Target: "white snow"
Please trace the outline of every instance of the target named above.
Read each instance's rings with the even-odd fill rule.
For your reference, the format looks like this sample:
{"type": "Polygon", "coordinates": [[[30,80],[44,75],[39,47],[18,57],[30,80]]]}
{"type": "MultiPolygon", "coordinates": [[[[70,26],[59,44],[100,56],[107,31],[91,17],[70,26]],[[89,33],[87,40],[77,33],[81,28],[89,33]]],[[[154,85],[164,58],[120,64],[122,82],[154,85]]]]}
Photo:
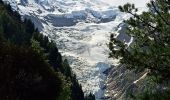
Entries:
{"type": "Polygon", "coordinates": [[[56,42],[59,49],[63,56],[64,56],[68,59],[71,66],[73,70],[76,74],[79,81],[82,85],[83,90],[87,93],[92,92],[97,96],[97,100],[104,96],[104,89],[106,77],[103,73],[106,69],[110,67],[111,64],[117,64],[117,61],[112,61],[114,60],[108,58],[108,53],[109,51],[107,46],[109,39],[110,34],[115,32],[115,30],[120,23],[125,19],[129,18],[129,15],[119,12],[117,6],[122,5],[128,2],[135,3],[137,7],[141,10],[146,10],[145,4],[150,0],[28,0],[28,3],[22,4],[21,3],[22,0],[5,0],[10,2],[13,6],[17,4],[18,10],[22,15],[26,15],[33,16],[39,19],[40,23],[42,23],[42,33],[48,36],[56,42]],[[71,22],[76,24],[65,26],[57,27],[53,24],[58,24],[60,20],[57,20],[57,18],[61,18],[63,20],[67,20],[71,22]],[[105,19],[107,21],[101,21],[105,19]]]}

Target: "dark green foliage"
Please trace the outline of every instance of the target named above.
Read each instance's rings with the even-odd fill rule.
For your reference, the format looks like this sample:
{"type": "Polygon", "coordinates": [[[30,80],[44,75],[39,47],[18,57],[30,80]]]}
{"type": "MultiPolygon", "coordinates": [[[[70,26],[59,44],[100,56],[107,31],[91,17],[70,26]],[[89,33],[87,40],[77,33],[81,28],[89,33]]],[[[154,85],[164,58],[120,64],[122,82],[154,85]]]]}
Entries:
{"type": "Polygon", "coordinates": [[[62,59],[61,55],[58,51],[58,48],[57,48],[55,43],[53,41],[49,42],[49,40],[47,36],[42,36],[44,35],[37,33],[39,32],[34,32],[33,37],[33,39],[37,40],[40,44],[41,45],[39,46],[44,48],[44,51],[47,55],[50,65],[53,66],[53,67],[55,70],[60,69],[60,70],[63,74],[63,70],[64,70],[62,66],[62,59]]]}
{"type": "Polygon", "coordinates": [[[4,5],[2,1],[0,0],[0,44],[1,48],[0,53],[0,81],[0,100],[61,100],[59,99],[68,100],[84,100],[84,94],[81,87],[78,82],[69,65],[67,60],[62,61],[62,57],[57,48],[55,43],[53,41],[49,41],[48,37],[43,35],[38,32],[38,29],[34,29],[34,24],[29,20],[25,19],[23,23],[20,16],[17,12],[13,11],[9,5],[4,5]]]}
{"type": "MultiPolygon", "coordinates": [[[[32,37],[33,31],[32,33],[30,32],[26,32],[25,27],[26,27],[25,24],[21,23],[20,19],[19,21],[20,16],[19,18],[15,16],[10,16],[9,17],[9,12],[7,11],[6,11],[5,7],[1,6],[0,9],[1,7],[0,11],[1,9],[0,16],[0,23],[1,21],[0,25],[3,30],[3,33],[0,33],[4,35],[4,37],[13,43],[19,45],[29,45],[31,37],[32,37]],[[4,10],[1,10],[2,9],[4,10]]],[[[17,12],[15,12],[11,13],[10,14],[14,15],[12,14],[14,13],[16,16],[18,13],[16,15],[15,13],[17,12]]]]}
{"type": "Polygon", "coordinates": [[[74,74],[73,73],[69,65],[67,60],[66,59],[64,60],[62,66],[63,64],[63,73],[66,77],[66,78],[70,79],[71,83],[72,83],[71,86],[71,96],[72,100],[84,100],[84,93],[83,93],[81,85],[79,84],[77,78],[76,80],[76,75],[74,74]]]}
{"type": "Polygon", "coordinates": [[[77,80],[75,75],[73,73],[69,65],[67,60],[65,59],[63,62],[62,59],[61,54],[59,53],[55,43],[53,41],[49,42],[48,39],[48,37],[42,35],[37,33],[34,33],[34,37],[33,38],[38,41],[39,41],[41,47],[43,47],[45,52],[47,55],[50,65],[53,66],[54,69],[57,70],[58,70],[65,75],[67,79],[70,79],[71,83],[71,96],[72,100],[84,100],[84,93],[83,93],[81,85],[79,84],[77,80]]]}
{"type": "Polygon", "coordinates": [[[62,91],[60,93],[59,98],[58,96],[56,100],[73,100],[71,97],[71,88],[70,90],[71,85],[71,81],[65,78],[67,77],[63,76],[60,72],[60,76],[63,82],[62,87],[62,91]]]}
{"type": "Polygon", "coordinates": [[[67,60],[62,61],[62,57],[60,53],[59,53],[55,43],[53,41],[49,42],[48,39],[48,37],[41,35],[43,34],[38,34],[36,31],[33,36],[34,39],[38,41],[39,41],[41,47],[43,47],[45,52],[47,55],[48,60],[50,64],[55,70],[59,70],[64,76],[66,76],[67,79],[70,79],[72,85],[71,86],[71,96],[72,100],[84,100],[84,93],[83,93],[81,85],[79,84],[77,80],[75,75],[73,73],[69,65],[67,60]]]}
{"type": "Polygon", "coordinates": [[[76,78],[76,75],[73,75],[71,78],[72,85],[71,86],[71,90],[72,90],[71,94],[72,100],[84,100],[84,93],[83,93],[81,85],[79,84],[76,78]]]}
{"type": "Polygon", "coordinates": [[[33,50],[29,49],[21,48],[4,42],[0,44],[0,71],[0,100],[55,100],[56,98],[59,94],[61,90],[61,83],[62,85],[61,79],[57,77],[57,74],[52,70],[47,62],[45,62],[43,58],[33,50]]]}
{"type": "Polygon", "coordinates": [[[137,71],[142,71],[146,69],[150,70],[148,71],[149,75],[154,76],[157,82],[168,81],[170,80],[170,19],[170,14],[168,11],[170,10],[169,5],[170,7],[169,1],[163,0],[158,0],[154,1],[150,1],[152,2],[148,4],[148,6],[150,10],[148,12],[144,12],[140,15],[139,15],[135,12],[137,11],[134,5],[127,4],[122,7],[119,7],[121,11],[129,13],[134,16],[124,22],[129,26],[127,26],[127,30],[126,32],[129,36],[134,37],[134,41],[128,48],[127,45],[120,41],[114,38],[114,35],[111,36],[111,38],[109,46],[110,50],[111,50],[110,57],[116,58],[120,58],[120,62],[125,65],[130,69],[134,69],[137,71]],[[117,45],[119,47],[117,51],[116,49],[117,48],[113,45],[117,45]]]}
{"type": "Polygon", "coordinates": [[[3,4],[3,2],[4,1],[0,0],[0,4],[3,4]]]}
{"type": "Polygon", "coordinates": [[[168,0],[151,0],[151,1],[148,5],[149,11],[145,12],[144,11],[141,15],[137,14],[137,10],[134,5],[128,4],[127,4],[122,7],[120,5],[119,9],[123,12],[130,13],[133,17],[125,21],[124,21],[127,25],[126,32],[129,36],[134,37],[133,42],[129,47],[123,42],[115,38],[113,34],[111,36],[109,45],[110,51],[111,49],[110,57],[114,58],[118,58],[120,59],[120,63],[125,65],[128,69],[133,69],[137,71],[135,72],[143,71],[147,71],[148,75],[152,82],[156,83],[157,84],[154,88],[154,89],[146,91],[141,91],[144,92],[137,96],[132,95],[132,97],[136,100],[169,100],[169,98],[170,92],[165,92],[169,89],[170,73],[170,11],[170,1],[168,0]],[[165,85],[166,89],[161,88],[156,91],[155,91],[160,84],[160,83],[165,85]]]}
{"type": "Polygon", "coordinates": [[[58,67],[63,74],[63,70],[64,70],[61,63],[62,63],[62,59],[61,55],[58,51],[57,47],[55,45],[57,44],[55,44],[52,42],[50,43],[48,49],[49,47],[49,54],[48,59],[49,57],[49,62],[56,70],[58,67]]]}
{"type": "Polygon", "coordinates": [[[88,96],[86,96],[85,100],[95,100],[95,94],[94,96],[91,92],[88,96]]]}
{"type": "Polygon", "coordinates": [[[28,33],[33,33],[35,31],[34,24],[30,21],[32,20],[29,20],[25,19],[24,22],[26,26],[26,30],[24,30],[28,33]]]}
{"type": "Polygon", "coordinates": [[[63,66],[65,70],[64,71],[64,75],[67,77],[72,76],[71,69],[68,63],[67,59],[66,58],[63,62],[63,66]]]}

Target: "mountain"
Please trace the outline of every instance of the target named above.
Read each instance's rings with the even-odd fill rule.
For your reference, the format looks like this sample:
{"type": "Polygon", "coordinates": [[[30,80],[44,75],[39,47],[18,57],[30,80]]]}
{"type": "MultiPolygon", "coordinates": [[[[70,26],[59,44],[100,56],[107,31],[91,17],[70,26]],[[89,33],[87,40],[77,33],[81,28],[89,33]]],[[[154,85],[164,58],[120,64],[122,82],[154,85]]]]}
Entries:
{"type": "Polygon", "coordinates": [[[96,0],[4,0],[5,2],[10,3],[13,9],[19,12],[22,16],[22,18],[27,18],[32,20],[37,28],[45,35],[49,37],[51,40],[55,41],[59,50],[63,56],[68,59],[69,64],[71,65],[72,69],[76,74],[77,78],[82,85],[82,87],[85,93],[90,93],[90,92],[94,93],[97,99],[98,100],[104,97],[105,91],[106,86],[107,88],[106,80],[108,80],[107,75],[103,73],[112,65],[118,65],[118,60],[113,60],[108,58],[108,54],[109,50],[108,51],[107,43],[109,43],[109,38],[111,33],[116,33],[121,38],[126,36],[123,34],[119,34],[119,31],[122,30],[122,22],[125,19],[129,18],[129,15],[120,12],[117,7],[120,3],[122,5],[127,2],[131,2],[137,4],[137,6],[141,11],[145,10],[144,4],[150,0],[144,0],[139,2],[138,0],[96,0]]]}

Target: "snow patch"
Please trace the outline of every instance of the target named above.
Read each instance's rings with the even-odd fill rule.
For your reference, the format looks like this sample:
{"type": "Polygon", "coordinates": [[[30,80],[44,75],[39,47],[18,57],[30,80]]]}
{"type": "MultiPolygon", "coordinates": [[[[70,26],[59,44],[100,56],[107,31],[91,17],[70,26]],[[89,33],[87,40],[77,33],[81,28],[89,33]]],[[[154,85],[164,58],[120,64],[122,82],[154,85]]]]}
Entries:
{"type": "MultiPolygon", "coordinates": [[[[48,36],[48,37],[56,42],[59,49],[63,56],[67,57],[68,60],[73,70],[76,74],[79,81],[82,85],[82,87],[85,93],[93,92],[98,100],[103,100],[100,98],[103,98],[105,93],[105,86],[106,88],[105,82],[107,79],[106,75],[103,72],[110,67],[113,63],[115,66],[119,62],[116,60],[109,59],[108,56],[109,51],[107,45],[109,42],[109,38],[111,33],[115,33],[118,31],[115,31],[123,20],[129,18],[129,15],[119,12],[117,6],[122,5],[128,2],[135,3],[141,10],[141,11],[146,9],[144,5],[148,0],[138,1],[140,0],[3,0],[9,2],[15,10],[18,10],[21,15],[26,16],[34,21],[35,25],[40,29],[42,33],[48,36]]],[[[120,34],[120,38],[122,37],[120,34]]]]}

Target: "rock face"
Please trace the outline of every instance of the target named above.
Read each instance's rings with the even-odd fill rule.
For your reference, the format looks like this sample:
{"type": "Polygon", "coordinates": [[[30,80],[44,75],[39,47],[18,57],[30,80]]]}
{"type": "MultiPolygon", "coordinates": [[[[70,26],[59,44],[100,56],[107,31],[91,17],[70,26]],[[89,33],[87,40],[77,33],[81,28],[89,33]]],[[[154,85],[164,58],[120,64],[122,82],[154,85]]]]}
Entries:
{"type": "MultiPolygon", "coordinates": [[[[120,32],[121,34],[117,31],[120,27],[123,20],[129,18],[129,15],[119,12],[119,11],[115,2],[120,2],[116,0],[108,0],[106,3],[106,0],[4,0],[5,2],[10,3],[13,9],[18,11],[23,17],[23,18],[27,18],[32,20],[37,28],[45,35],[47,35],[50,39],[55,41],[59,49],[63,56],[68,59],[73,71],[75,72],[79,81],[82,85],[82,87],[85,93],[93,92],[98,100],[103,100],[105,97],[105,89],[112,91],[111,87],[106,85],[106,80],[111,83],[117,81],[114,75],[118,73],[112,71],[114,68],[115,71],[117,67],[113,67],[109,74],[107,79],[107,74],[103,73],[112,65],[117,65],[119,61],[113,60],[108,58],[108,54],[109,50],[108,51],[107,43],[109,43],[109,38],[111,33],[117,33],[118,38],[122,39],[126,38],[127,42],[130,42],[129,37],[122,32],[120,32]]],[[[117,88],[117,90],[121,90],[122,87],[117,88]]],[[[123,79],[123,76],[117,78],[123,79]]],[[[127,73],[125,69],[123,73],[127,73]]]]}
{"type": "Polygon", "coordinates": [[[109,70],[108,75],[107,85],[106,92],[106,96],[108,100],[130,100],[130,94],[136,94],[138,92],[143,90],[145,85],[144,85],[146,82],[145,78],[147,73],[147,71],[145,71],[137,74],[136,75],[134,71],[130,71],[125,68],[125,66],[114,66],[109,70]]]}
{"type": "MultiPolygon", "coordinates": [[[[123,65],[118,65],[120,64],[113,66],[109,69],[107,71],[106,91],[106,92],[105,96],[107,100],[130,100],[130,96],[131,94],[135,94],[144,89],[146,83],[147,83],[145,78],[147,74],[147,71],[139,72],[141,73],[136,74],[135,71],[126,69],[127,68],[123,65]]],[[[116,38],[121,41],[127,43],[129,46],[132,42],[133,40],[134,39],[130,37],[125,33],[126,27],[126,25],[124,24],[120,24],[117,29],[117,33],[120,33],[116,35],[116,38]]]]}

